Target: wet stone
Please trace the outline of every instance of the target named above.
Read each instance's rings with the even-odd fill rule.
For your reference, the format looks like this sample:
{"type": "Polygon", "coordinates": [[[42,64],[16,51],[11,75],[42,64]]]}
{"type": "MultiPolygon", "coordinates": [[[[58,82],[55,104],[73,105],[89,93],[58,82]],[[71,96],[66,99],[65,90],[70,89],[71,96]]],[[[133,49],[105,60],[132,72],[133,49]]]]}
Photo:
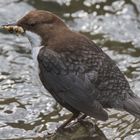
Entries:
{"type": "Polygon", "coordinates": [[[61,130],[55,133],[54,136],[50,136],[50,139],[48,136],[48,140],[107,140],[105,136],[102,132],[98,127],[98,126],[89,120],[88,121],[87,119],[79,123],[77,123],[64,129],[65,130],[61,130]]]}

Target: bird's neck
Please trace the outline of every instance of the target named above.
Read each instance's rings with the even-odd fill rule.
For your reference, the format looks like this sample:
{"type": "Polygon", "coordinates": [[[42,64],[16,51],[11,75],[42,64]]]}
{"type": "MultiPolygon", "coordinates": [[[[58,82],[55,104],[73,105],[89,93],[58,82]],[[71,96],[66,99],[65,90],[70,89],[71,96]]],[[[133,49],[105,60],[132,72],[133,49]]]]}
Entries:
{"type": "Polygon", "coordinates": [[[45,30],[40,33],[40,35],[30,31],[26,31],[26,36],[28,39],[31,45],[31,49],[42,46],[47,46],[45,47],[49,46],[53,46],[51,45],[56,44],[61,40],[64,40],[62,39],[66,37],[65,36],[70,30],[68,28],[64,27],[65,28],[59,28],[55,30],[56,29],[51,30],[47,30],[48,31],[46,32],[45,32],[46,30],[45,30]]]}
{"type": "Polygon", "coordinates": [[[42,39],[42,45],[44,46],[48,46],[52,44],[57,42],[62,36],[64,37],[66,32],[69,30],[66,26],[61,27],[60,25],[60,27],[58,26],[57,30],[55,27],[49,30],[46,31],[48,32],[45,32],[41,35],[42,39]]]}

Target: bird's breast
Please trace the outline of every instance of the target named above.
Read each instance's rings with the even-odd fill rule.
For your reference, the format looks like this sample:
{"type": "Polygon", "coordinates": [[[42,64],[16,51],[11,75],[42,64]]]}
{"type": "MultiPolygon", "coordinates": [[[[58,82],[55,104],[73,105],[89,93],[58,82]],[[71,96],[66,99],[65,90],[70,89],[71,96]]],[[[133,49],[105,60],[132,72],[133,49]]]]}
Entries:
{"type": "Polygon", "coordinates": [[[35,66],[38,70],[38,74],[39,72],[39,67],[37,58],[41,48],[42,48],[41,45],[40,47],[36,47],[32,48],[32,55],[34,62],[35,66]]]}
{"type": "Polygon", "coordinates": [[[39,77],[40,70],[39,67],[38,59],[37,59],[41,48],[43,47],[41,45],[40,47],[36,47],[32,48],[32,55],[34,63],[34,68],[35,72],[33,76],[34,80],[37,85],[41,86],[42,84],[39,77]]]}

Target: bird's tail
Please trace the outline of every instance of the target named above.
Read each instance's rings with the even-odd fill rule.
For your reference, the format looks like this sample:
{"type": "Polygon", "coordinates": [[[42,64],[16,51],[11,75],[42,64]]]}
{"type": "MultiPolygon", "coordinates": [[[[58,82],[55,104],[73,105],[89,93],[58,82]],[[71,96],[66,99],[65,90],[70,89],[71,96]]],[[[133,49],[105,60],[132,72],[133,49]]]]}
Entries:
{"type": "Polygon", "coordinates": [[[124,110],[125,110],[136,117],[140,119],[140,98],[138,97],[132,97],[130,98],[125,101],[124,102],[124,110]]]}

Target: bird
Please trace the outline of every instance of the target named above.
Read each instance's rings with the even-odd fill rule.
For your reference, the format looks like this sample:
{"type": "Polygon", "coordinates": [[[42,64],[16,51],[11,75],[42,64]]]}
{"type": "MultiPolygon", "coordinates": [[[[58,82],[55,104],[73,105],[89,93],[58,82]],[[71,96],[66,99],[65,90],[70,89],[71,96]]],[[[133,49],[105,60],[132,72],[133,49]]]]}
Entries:
{"type": "Polygon", "coordinates": [[[20,32],[28,38],[31,44],[32,53],[36,66],[40,80],[46,89],[54,98],[59,104],[67,109],[72,112],[72,116],[59,127],[61,129],[65,128],[69,124],[74,120],[78,118],[82,120],[83,119],[88,116],[92,117],[98,120],[105,121],[109,118],[108,114],[106,110],[113,108],[119,110],[126,111],[131,114],[140,119],[140,98],[132,91],[128,82],[124,74],[120,70],[115,62],[99,47],[90,39],[84,35],[75,31],[71,30],[60,17],[51,12],[42,10],[33,10],[29,12],[15,23],[2,26],[6,29],[10,28],[11,33],[13,31],[20,32]]]}

